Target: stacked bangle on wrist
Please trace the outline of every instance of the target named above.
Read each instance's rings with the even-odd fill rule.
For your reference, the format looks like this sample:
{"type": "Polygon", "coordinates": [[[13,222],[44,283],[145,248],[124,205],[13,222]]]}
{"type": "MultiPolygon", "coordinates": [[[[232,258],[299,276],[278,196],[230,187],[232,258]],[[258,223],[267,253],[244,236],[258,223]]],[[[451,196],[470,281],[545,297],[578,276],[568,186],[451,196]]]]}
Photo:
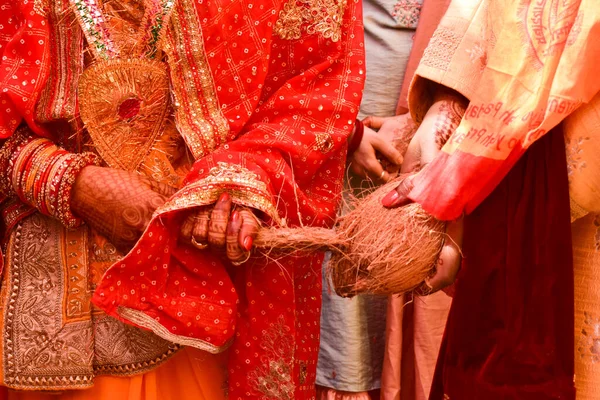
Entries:
{"type": "Polygon", "coordinates": [[[354,132],[350,140],[348,147],[348,156],[352,155],[359,147],[363,137],[364,133],[364,125],[362,121],[356,119],[354,132]]]}
{"type": "Polygon", "coordinates": [[[80,171],[88,165],[100,165],[101,161],[100,157],[92,153],[70,153],[58,147],[50,140],[33,136],[29,132],[19,131],[5,143],[0,151],[0,169],[7,172],[0,177],[0,192],[6,195],[16,195],[23,202],[38,209],[42,213],[57,218],[65,226],[71,228],[79,225],[83,222],[72,214],[70,207],[70,202],[73,184],[80,171]]]}

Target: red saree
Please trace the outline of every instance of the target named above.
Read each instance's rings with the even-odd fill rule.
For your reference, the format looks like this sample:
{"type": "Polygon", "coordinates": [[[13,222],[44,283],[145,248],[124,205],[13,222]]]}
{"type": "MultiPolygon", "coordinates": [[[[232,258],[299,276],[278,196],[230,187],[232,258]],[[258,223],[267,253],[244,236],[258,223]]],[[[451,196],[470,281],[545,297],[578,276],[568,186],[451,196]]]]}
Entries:
{"type": "Polygon", "coordinates": [[[533,400],[574,399],[574,347],[573,270],[567,173],[563,135],[561,129],[556,128],[531,147],[487,199],[471,214],[465,217],[463,254],[464,262],[459,275],[442,345],[430,400],[522,399],[533,400]]]}
{"type": "Polygon", "coordinates": [[[132,251],[108,271],[94,293],[94,302],[109,315],[151,330],[170,341],[212,352],[221,352],[230,346],[229,377],[229,395],[231,399],[307,399],[313,398],[319,337],[321,278],[321,255],[289,256],[273,259],[257,256],[241,267],[234,268],[220,256],[178,243],[180,221],[191,208],[213,203],[223,191],[229,192],[235,203],[255,208],[272,224],[328,226],[334,221],[344,170],[347,137],[351,131],[361,98],[363,59],[360,2],[348,2],[346,7],[332,3],[328,12],[340,13],[338,19],[321,15],[325,10],[319,6],[307,14],[303,8],[313,3],[262,3],[241,0],[230,2],[226,13],[219,2],[178,1],[175,11],[181,16],[166,47],[167,54],[185,61],[170,64],[177,105],[181,106],[176,115],[179,128],[197,159],[181,190],[157,212],[153,221],[132,251]],[[205,76],[191,81],[177,69],[194,60],[199,73],[206,68],[213,72],[215,92],[213,98],[190,98],[189,85],[203,88],[205,76]],[[199,63],[191,41],[178,42],[178,30],[192,32],[199,28],[204,39],[205,64],[199,63]],[[203,112],[207,117],[201,124],[190,124],[190,116],[203,112]],[[191,103],[188,112],[178,112],[191,103]]]}

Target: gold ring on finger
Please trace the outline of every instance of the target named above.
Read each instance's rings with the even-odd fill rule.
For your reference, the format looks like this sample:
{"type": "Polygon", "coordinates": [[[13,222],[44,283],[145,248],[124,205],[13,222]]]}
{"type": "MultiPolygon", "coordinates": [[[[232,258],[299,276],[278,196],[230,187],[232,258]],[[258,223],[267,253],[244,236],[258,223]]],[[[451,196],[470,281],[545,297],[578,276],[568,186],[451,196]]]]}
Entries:
{"type": "Polygon", "coordinates": [[[247,262],[249,259],[251,255],[251,252],[247,252],[246,255],[246,256],[243,260],[239,261],[231,261],[231,264],[235,266],[239,266],[247,262]]]}
{"type": "Polygon", "coordinates": [[[194,236],[192,236],[191,241],[191,242],[194,246],[195,247],[201,250],[203,250],[207,248],[208,246],[208,244],[204,243],[199,243],[194,236]]]}

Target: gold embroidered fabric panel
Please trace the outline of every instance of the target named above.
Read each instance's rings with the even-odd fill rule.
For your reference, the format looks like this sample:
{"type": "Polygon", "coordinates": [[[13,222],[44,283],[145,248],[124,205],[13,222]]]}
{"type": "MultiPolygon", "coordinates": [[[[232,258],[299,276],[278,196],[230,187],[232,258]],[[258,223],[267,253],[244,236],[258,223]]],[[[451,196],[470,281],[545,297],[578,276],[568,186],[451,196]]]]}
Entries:
{"type": "Polygon", "coordinates": [[[165,63],[145,60],[112,60],[97,63],[86,69],[79,82],[79,103],[81,116],[97,151],[110,167],[134,171],[143,161],[144,157],[148,155],[157,139],[162,133],[170,113],[168,76],[165,63]],[[134,108],[135,116],[128,117],[128,108],[123,106],[130,100],[138,107],[134,108]]]}
{"type": "Polygon", "coordinates": [[[294,344],[292,339],[290,327],[286,326],[284,318],[281,317],[265,331],[260,343],[260,346],[263,351],[263,362],[261,366],[254,371],[249,377],[255,391],[264,395],[260,399],[277,400],[294,400],[295,385],[292,377],[294,366],[294,344]]]}
{"type": "Polygon", "coordinates": [[[216,166],[210,169],[209,173],[206,177],[186,186],[161,208],[155,213],[159,214],[185,208],[215,203],[222,192],[228,192],[232,197],[234,203],[261,210],[272,218],[276,222],[280,224],[281,220],[272,198],[265,183],[259,179],[258,175],[239,165],[220,162],[216,166]]]}
{"type": "Polygon", "coordinates": [[[174,100],[175,117],[178,128],[195,158],[197,159],[208,154],[226,141],[229,129],[228,123],[221,111],[215,89],[211,70],[206,58],[202,32],[193,0],[179,0],[174,8],[171,18],[171,22],[163,46],[168,58],[171,76],[171,87],[174,100]]]}
{"type": "Polygon", "coordinates": [[[283,39],[292,40],[300,39],[303,32],[320,35],[324,38],[336,42],[340,40],[344,12],[346,8],[347,0],[288,0],[280,12],[274,30],[275,34],[283,39]]]}
{"type": "Polygon", "coordinates": [[[94,326],[95,344],[94,372],[98,375],[118,375],[125,376],[143,373],[156,367],[169,358],[177,351],[180,347],[162,339],[151,332],[125,324],[102,313],[93,316],[94,326]]]}
{"type": "Polygon", "coordinates": [[[62,319],[63,300],[62,291],[66,284],[64,275],[61,271],[61,234],[63,229],[59,223],[37,214],[21,222],[12,233],[7,251],[7,268],[3,285],[6,289],[2,297],[4,313],[3,334],[3,349],[4,385],[16,389],[52,390],[59,388],[84,388],[92,385],[93,371],[92,365],[93,353],[93,340],[91,323],[82,320],[65,325],[62,319]]]}
{"type": "Polygon", "coordinates": [[[1,384],[14,389],[37,390],[59,390],[91,387],[95,375],[129,375],[143,372],[155,367],[175,353],[179,347],[164,340],[149,332],[127,325],[92,308],[91,297],[93,283],[90,272],[88,231],[86,227],[68,231],[57,221],[39,214],[35,214],[20,222],[12,232],[8,243],[1,298],[3,339],[2,348],[3,378],[1,384]]]}
{"type": "MultiPolygon", "coordinates": [[[[51,53],[52,71],[49,75],[47,82],[38,102],[36,110],[36,117],[39,122],[46,123],[55,120],[72,120],[75,116],[77,97],[77,86],[79,77],[83,69],[83,36],[76,21],[68,0],[53,0],[49,8],[45,3],[45,9],[50,9],[49,16],[51,39],[51,53]]],[[[36,5],[40,2],[43,0],[36,0],[36,5]]]]}

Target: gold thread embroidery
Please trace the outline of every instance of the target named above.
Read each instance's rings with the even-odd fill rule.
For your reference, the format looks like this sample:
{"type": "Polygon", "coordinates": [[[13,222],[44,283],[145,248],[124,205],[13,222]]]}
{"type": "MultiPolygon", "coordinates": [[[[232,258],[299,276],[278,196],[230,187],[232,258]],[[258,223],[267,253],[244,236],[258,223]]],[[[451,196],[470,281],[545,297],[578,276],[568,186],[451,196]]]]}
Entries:
{"type": "Polygon", "coordinates": [[[63,317],[66,322],[74,322],[89,319],[91,302],[90,293],[88,290],[88,268],[87,249],[81,245],[88,242],[87,233],[87,228],[73,230],[67,230],[62,238],[62,242],[63,260],[67,260],[66,270],[66,274],[64,282],[64,291],[63,317]]]}
{"type": "Polygon", "coordinates": [[[157,215],[171,211],[214,203],[223,192],[228,192],[232,197],[234,203],[257,209],[264,212],[272,218],[276,223],[281,224],[281,220],[265,183],[259,179],[258,175],[238,165],[219,162],[216,167],[211,168],[208,175],[204,178],[187,186],[156,212],[157,215]]]}
{"type": "Polygon", "coordinates": [[[215,89],[211,70],[206,58],[201,27],[198,22],[194,1],[180,0],[174,9],[171,18],[171,22],[164,41],[164,50],[168,57],[174,102],[176,125],[195,158],[198,159],[211,152],[227,139],[229,128],[227,121],[221,111],[215,89]]]}
{"type": "Polygon", "coordinates": [[[334,145],[333,141],[330,134],[324,133],[317,133],[315,137],[317,149],[323,153],[323,154],[327,154],[328,153],[333,149],[334,145]]]}
{"type": "Polygon", "coordinates": [[[318,34],[325,38],[336,42],[340,40],[343,20],[343,15],[345,11],[347,0],[289,0],[280,11],[279,16],[274,29],[275,34],[281,38],[287,40],[299,40],[304,30],[310,35],[318,34]]]}
{"type": "Polygon", "coordinates": [[[79,83],[79,101],[81,117],[94,143],[96,150],[111,167],[134,171],[150,151],[157,138],[162,132],[166,122],[169,110],[169,86],[166,66],[162,62],[145,60],[112,60],[96,64],[86,70],[79,83]]]}
{"type": "Polygon", "coordinates": [[[14,389],[45,390],[83,389],[91,386],[96,374],[129,375],[144,372],[157,366],[174,354],[180,347],[164,340],[150,332],[129,326],[100,312],[91,312],[90,296],[92,284],[89,279],[87,227],[68,231],[56,220],[37,214],[20,221],[11,233],[6,254],[6,269],[2,284],[3,334],[2,347],[3,385],[14,389]]]}
{"type": "Polygon", "coordinates": [[[280,316],[276,322],[269,327],[264,333],[260,346],[264,353],[261,359],[261,365],[255,370],[250,373],[248,379],[255,391],[262,394],[261,399],[291,400],[294,398],[295,386],[292,379],[294,362],[293,361],[294,342],[289,328],[285,323],[284,317],[280,316]]]}
{"type": "Polygon", "coordinates": [[[182,347],[178,345],[170,343],[151,332],[127,325],[103,313],[94,318],[94,331],[95,335],[94,348],[94,372],[98,375],[109,375],[128,376],[145,372],[151,370],[170,358],[182,347]]]}
{"type": "Polygon", "coordinates": [[[35,13],[44,17],[47,15],[49,6],[48,8],[47,0],[34,0],[34,4],[33,8],[35,13]]]}
{"type": "Polygon", "coordinates": [[[3,356],[4,372],[4,385],[16,389],[30,389],[85,388],[92,385],[93,373],[91,364],[93,353],[91,325],[79,322],[63,325],[60,311],[63,304],[61,294],[64,276],[61,272],[60,238],[62,227],[57,221],[36,214],[18,224],[10,239],[7,254],[7,276],[4,281],[9,287],[7,298],[3,298],[5,309],[3,332],[4,342],[3,356]],[[60,365],[60,373],[55,369],[60,365]]]}
{"type": "Polygon", "coordinates": [[[60,119],[73,120],[75,116],[77,98],[76,94],[79,76],[83,70],[83,34],[77,23],[70,4],[67,0],[54,0],[49,16],[51,40],[51,58],[53,69],[47,80],[46,86],[42,92],[36,108],[36,114],[39,121],[45,123],[60,119]]]}

